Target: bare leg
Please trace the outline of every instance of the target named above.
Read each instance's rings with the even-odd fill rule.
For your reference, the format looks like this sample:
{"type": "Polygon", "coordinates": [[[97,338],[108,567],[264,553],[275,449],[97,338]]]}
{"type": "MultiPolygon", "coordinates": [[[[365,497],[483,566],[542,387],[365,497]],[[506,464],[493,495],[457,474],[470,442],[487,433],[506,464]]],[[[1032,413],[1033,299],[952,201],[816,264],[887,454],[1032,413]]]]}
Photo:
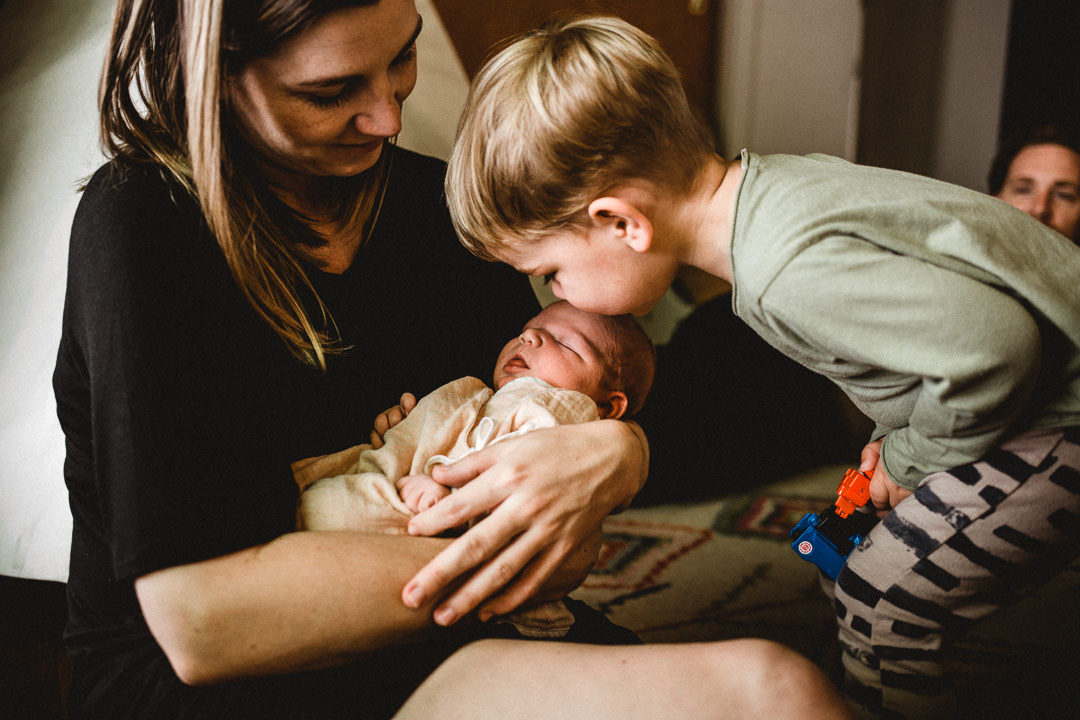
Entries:
{"type": "Polygon", "coordinates": [[[630,720],[638,718],[668,718],[776,720],[847,720],[853,717],[833,686],[816,666],[787,647],[764,640],[747,639],[708,643],[631,646],[605,646],[499,640],[480,641],[461,649],[438,668],[420,687],[397,714],[396,720],[437,717],[441,720],[526,717],[537,720],[575,718],[630,720]]]}

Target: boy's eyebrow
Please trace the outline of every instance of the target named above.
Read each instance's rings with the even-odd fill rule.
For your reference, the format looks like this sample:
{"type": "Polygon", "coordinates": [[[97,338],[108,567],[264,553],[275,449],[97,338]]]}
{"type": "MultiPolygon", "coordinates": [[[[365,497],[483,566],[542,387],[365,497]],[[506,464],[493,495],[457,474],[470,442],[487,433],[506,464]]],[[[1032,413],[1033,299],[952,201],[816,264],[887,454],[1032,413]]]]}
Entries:
{"type": "MultiPolygon", "coordinates": [[[[296,87],[301,88],[319,88],[339,85],[358,80],[364,77],[361,75],[352,74],[344,76],[332,77],[306,81],[296,83],[296,87]]],[[[418,14],[416,27],[408,40],[401,48],[395,57],[399,57],[407,51],[417,40],[421,32],[423,25],[423,20],[422,16],[418,14]]]]}

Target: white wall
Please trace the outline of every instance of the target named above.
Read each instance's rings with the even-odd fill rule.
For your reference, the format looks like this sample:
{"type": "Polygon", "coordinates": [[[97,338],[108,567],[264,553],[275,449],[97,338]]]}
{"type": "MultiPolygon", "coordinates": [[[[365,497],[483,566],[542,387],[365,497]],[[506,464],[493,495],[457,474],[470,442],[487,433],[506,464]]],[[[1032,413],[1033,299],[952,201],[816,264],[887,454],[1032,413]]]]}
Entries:
{"type": "MultiPolygon", "coordinates": [[[[728,157],[745,147],[759,153],[827,153],[855,160],[858,154],[859,97],[863,80],[861,67],[864,42],[905,43],[905,36],[885,38],[864,36],[863,0],[721,0],[719,41],[719,80],[716,103],[721,149],[728,157]]],[[[943,35],[936,102],[936,116],[929,124],[931,137],[907,139],[932,149],[927,175],[984,191],[985,177],[995,149],[1002,96],[1011,0],[940,0],[943,35]]],[[[920,102],[923,98],[898,98],[897,102],[920,102]]],[[[904,0],[893,0],[901,11],[904,0]]]]}
{"type": "Polygon", "coordinates": [[[96,80],[111,16],[111,0],[6,0],[0,8],[0,44],[4,62],[0,62],[0,339],[0,497],[0,574],[57,580],[66,578],[70,523],[62,474],[63,440],[56,417],[51,388],[51,373],[58,343],[66,268],[67,235],[78,198],[75,187],[99,162],[95,116],[96,80]]]}
{"type": "Polygon", "coordinates": [[[745,147],[757,153],[826,153],[854,160],[857,139],[859,83],[863,23],[860,0],[723,0],[720,7],[719,56],[719,83],[716,107],[721,152],[730,158],[745,147]]]}
{"type": "MultiPolygon", "coordinates": [[[[0,339],[0,505],[0,574],[46,580],[66,580],[71,523],[62,473],[64,451],[51,388],[51,375],[59,338],[66,271],[67,237],[78,200],[77,184],[103,161],[97,143],[96,86],[111,21],[113,0],[4,0],[0,5],[0,339]]],[[[417,0],[426,23],[419,42],[420,76],[416,90],[406,105],[402,146],[443,157],[447,156],[467,89],[466,75],[429,0],[417,0]]]]}
{"type": "Polygon", "coordinates": [[[930,174],[936,178],[985,192],[988,170],[995,154],[1003,95],[1011,0],[950,0],[946,19],[944,54],[932,162],[930,174]]]}

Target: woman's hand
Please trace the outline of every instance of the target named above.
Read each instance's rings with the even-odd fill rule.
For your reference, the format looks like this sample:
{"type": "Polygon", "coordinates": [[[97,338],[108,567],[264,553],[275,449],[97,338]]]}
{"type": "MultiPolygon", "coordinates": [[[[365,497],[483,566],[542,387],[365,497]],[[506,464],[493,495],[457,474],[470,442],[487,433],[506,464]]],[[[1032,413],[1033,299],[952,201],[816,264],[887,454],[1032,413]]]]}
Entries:
{"type": "Polygon", "coordinates": [[[376,449],[382,447],[384,443],[384,437],[387,431],[399,423],[414,409],[417,402],[415,396],[410,393],[404,393],[401,397],[399,404],[392,407],[376,416],[370,436],[371,445],[376,449]]]}
{"type": "Polygon", "coordinates": [[[865,445],[861,455],[860,471],[865,472],[873,469],[873,476],[870,482],[869,491],[871,502],[879,519],[885,516],[900,502],[913,493],[911,490],[898,486],[889,478],[881,461],[881,439],[865,445]]]}
{"type": "MultiPolygon", "coordinates": [[[[483,517],[407,582],[401,594],[406,606],[417,607],[467,571],[476,571],[437,608],[433,617],[439,625],[450,625],[479,606],[481,620],[510,612],[540,591],[557,571],[582,577],[580,565],[604,518],[614,510],[625,507],[642,486],[647,469],[648,446],[637,424],[606,420],[534,431],[518,438],[493,445],[454,464],[435,468],[435,480],[460,490],[410,521],[409,530],[412,535],[432,536],[476,518],[483,517]]],[[[554,579],[559,592],[565,592],[566,580],[554,579]]]]}

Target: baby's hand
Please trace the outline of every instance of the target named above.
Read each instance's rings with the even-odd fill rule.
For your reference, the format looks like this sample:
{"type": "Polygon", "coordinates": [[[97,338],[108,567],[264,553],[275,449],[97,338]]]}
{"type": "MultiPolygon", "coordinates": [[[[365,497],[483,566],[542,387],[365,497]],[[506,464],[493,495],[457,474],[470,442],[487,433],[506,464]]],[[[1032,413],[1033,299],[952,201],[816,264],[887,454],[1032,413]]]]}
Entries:
{"type": "Polygon", "coordinates": [[[410,393],[404,393],[401,397],[399,404],[392,407],[378,415],[373,424],[373,428],[369,436],[371,445],[377,449],[383,446],[386,432],[399,423],[416,407],[416,398],[410,393]]]}
{"type": "Polygon", "coordinates": [[[419,513],[433,506],[439,501],[450,494],[451,489],[434,481],[430,475],[424,474],[417,474],[404,477],[398,481],[397,487],[402,500],[413,512],[419,513]]]}

